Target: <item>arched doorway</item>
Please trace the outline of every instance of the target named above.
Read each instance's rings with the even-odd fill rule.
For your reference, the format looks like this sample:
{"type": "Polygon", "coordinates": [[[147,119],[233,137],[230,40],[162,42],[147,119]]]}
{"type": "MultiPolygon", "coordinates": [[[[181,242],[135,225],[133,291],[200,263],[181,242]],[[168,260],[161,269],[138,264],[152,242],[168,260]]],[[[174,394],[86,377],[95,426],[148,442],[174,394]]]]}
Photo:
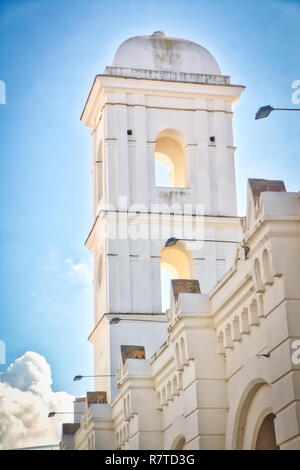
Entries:
{"type": "Polygon", "coordinates": [[[184,450],[186,441],[184,436],[179,436],[181,437],[176,438],[176,440],[175,440],[171,450],[184,450]]]}
{"type": "Polygon", "coordinates": [[[255,450],[278,450],[279,446],[276,443],[276,439],[274,422],[275,416],[273,413],[269,413],[263,420],[260,426],[257,437],[255,446],[255,450]]]}
{"type": "Polygon", "coordinates": [[[274,422],[275,417],[272,410],[271,385],[260,379],[256,379],[249,384],[244,391],[240,400],[235,417],[235,430],[233,436],[233,449],[254,450],[262,449],[267,450],[273,450],[277,449],[274,422]]]}

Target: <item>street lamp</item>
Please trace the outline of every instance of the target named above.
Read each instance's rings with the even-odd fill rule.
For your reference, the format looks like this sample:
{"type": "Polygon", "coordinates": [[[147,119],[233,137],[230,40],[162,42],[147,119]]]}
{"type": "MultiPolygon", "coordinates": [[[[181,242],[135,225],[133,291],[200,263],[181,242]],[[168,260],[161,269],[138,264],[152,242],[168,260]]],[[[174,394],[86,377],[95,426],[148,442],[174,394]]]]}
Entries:
{"type": "MultiPolygon", "coordinates": [[[[124,318],[122,319],[118,317],[115,317],[111,319],[109,323],[110,325],[117,324],[121,321],[123,320],[128,321],[139,322],[137,321],[144,322],[149,322],[149,320],[143,319],[136,319],[124,318]]],[[[163,320],[156,320],[156,323],[161,322],[161,323],[165,323],[165,321],[163,320]]],[[[152,314],[147,314],[150,315],[152,314]]],[[[158,315],[160,315],[159,313],[158,315]]]]}
{"type": "Polygon", "coordinates": [[[81,415],[82,413],[66,412],[58,412],[52,411],[48,413],[48,418],[51,418],[58,414],[70,414],[75,415],[75,414],[79,415],[77,414],[81,415]]]}
{"type": "Polygon", "coordinates": [[[275,110],[292,111],[300,111],[300,109],[296,108],[273,108],[272,106],[268,105],[266,106],[260,107],[255,116],[255,120],[260,119],[268,117],[271,112],[275,110]]]}
{"type": "Polygon", "coordinates": [[[73,381],[79,381],[83,378],[88,377],[113,377],[117,375],[115,374],[111,374],[113,375],[76,375],[73,379],[73,381]]]}
{"type": "MultiPolygon", "coordinates": [[[[178,241],[184,241],[197,242],[197,241],[218,243],[226,243],[237,244],[241,243],[240,241],[222,240],[218,240],[204,239],[200,240],[194,239],[188,239],[171,237],[166,241],[165,246],[166,247],[171,247],[175,245],[178,241]]],[[[245,245],[241,245],[244,249],[245,255],[245,259],[248,259],[248,254],[251,248],[245,245]]]]}
{"type": "Polygon", "coordinates": [[[168,239],[165,244],[165,247],[169,247],[173,246],[179,241],[189,241],[194,242],[192,241],[213,242],[231,243],[235,243],[237,244],[241,242],[237,241],[221,240],[216,240],[204,239],[200,240],[196,239],[192,239],[178,238],[172,237],[168,239]]]}

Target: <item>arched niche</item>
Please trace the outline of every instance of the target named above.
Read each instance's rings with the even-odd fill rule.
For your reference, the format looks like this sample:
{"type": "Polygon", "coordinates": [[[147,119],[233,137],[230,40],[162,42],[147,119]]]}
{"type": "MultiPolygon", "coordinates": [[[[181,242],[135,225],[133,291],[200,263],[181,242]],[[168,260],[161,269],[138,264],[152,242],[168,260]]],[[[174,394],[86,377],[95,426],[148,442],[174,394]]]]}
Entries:
{"type": "Polygon", "coordinates": [[[262,259],[263,271],[264,283],[268,285],[274,284],[273,283],[273,277],[271,272],[270,261],[269,253],[267,249],[266,248],[263,252],[262,259]]]}
{"type": "Polygon", "coordinates": [[[265,289],[262,281],[260,265],[258,258],[256,258],[254,262],[254,276],[256,288],[256,292],[260,293],[265,291],[265,289]]]}
{"type": "Polygon", "coordinates": [[[187,356],[185,342],[183,337],[181,337],[180,344],[180,348],[181,360],[183,365],[187,363],[187,356]]]}
{"type": "Polygon", "coordinates": [[[176,342],[175,347],[175,361],[177,370],[181,369],[182,365],[180,357],[180,351],[178,342],[176,342]]]}

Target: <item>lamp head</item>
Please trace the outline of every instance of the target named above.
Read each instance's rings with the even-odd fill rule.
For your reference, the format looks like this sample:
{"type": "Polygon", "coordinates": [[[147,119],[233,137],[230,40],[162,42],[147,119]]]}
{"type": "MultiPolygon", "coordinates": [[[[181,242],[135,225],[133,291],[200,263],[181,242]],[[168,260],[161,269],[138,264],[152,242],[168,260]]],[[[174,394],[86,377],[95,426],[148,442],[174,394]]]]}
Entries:
{"type": "Polygon", "coordinates": [[[165,244],[165,247],[169,247],[173,246],[177,243],[178,239],[174,237],[172,237],[168,239],[165,244]]]}
{"type": "Polygon", "coordinates": [[[115,317],[111,319],[109,323],[110,323],[110,325],[119,323],[121,320],[119,317],[115,317]]]}
{"type": "Polygon", "coordinates": [[[259,108],[256,114],[255,119],[259,119],[268,117],[270,113],[275,109],[269,105],[259,108]]]}
{"type": "Polygon", "coordinates": [[[81,375],[76,375],[73,379],[73,381],[78,381],[82,379],[84,377],[81,375]]]}

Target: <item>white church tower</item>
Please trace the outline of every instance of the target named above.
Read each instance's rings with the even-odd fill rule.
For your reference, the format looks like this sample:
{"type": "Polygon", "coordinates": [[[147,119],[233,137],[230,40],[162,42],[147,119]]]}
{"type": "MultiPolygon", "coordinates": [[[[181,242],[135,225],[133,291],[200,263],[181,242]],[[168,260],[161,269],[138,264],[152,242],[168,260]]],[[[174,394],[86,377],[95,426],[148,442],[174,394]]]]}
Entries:
{"type": "Polygon", "coordinates": [[[143,346],[148,360],[167,339],[167,313],[162,311],[161,283],[161,270],[165,269],[173,279],[181,280],[178,289],[198,289],[205,294],[210,291],[233,264],[237,241],[241,241],[240,219],[237,214],[233,133],[232,128],[233,107],[245,87],[230,84],[230,77],[223,75],[214,57],[203,47],[190,41],[170,37],[159,31],[149,36],[140,36],[128,39],[118,48],[111,66],[106,68],[103,74],[96,76],[81,118],[85,125],[90,127],[93,141],[93,176],[94,222],[86,244],[94,255],[94,328],[89,338],[94,346],[95,375],[102,376],[95,379],[95,390],[106,391],[109,403],[117,396],[117,371],[119,367],[121,345],[125,354],[129,346],[143,346]],[[168,183],[159,182],[159,165],[167,169],[168,183]],[[177,239],[166,247],[166,242],[171,237],[177,239]]]}

